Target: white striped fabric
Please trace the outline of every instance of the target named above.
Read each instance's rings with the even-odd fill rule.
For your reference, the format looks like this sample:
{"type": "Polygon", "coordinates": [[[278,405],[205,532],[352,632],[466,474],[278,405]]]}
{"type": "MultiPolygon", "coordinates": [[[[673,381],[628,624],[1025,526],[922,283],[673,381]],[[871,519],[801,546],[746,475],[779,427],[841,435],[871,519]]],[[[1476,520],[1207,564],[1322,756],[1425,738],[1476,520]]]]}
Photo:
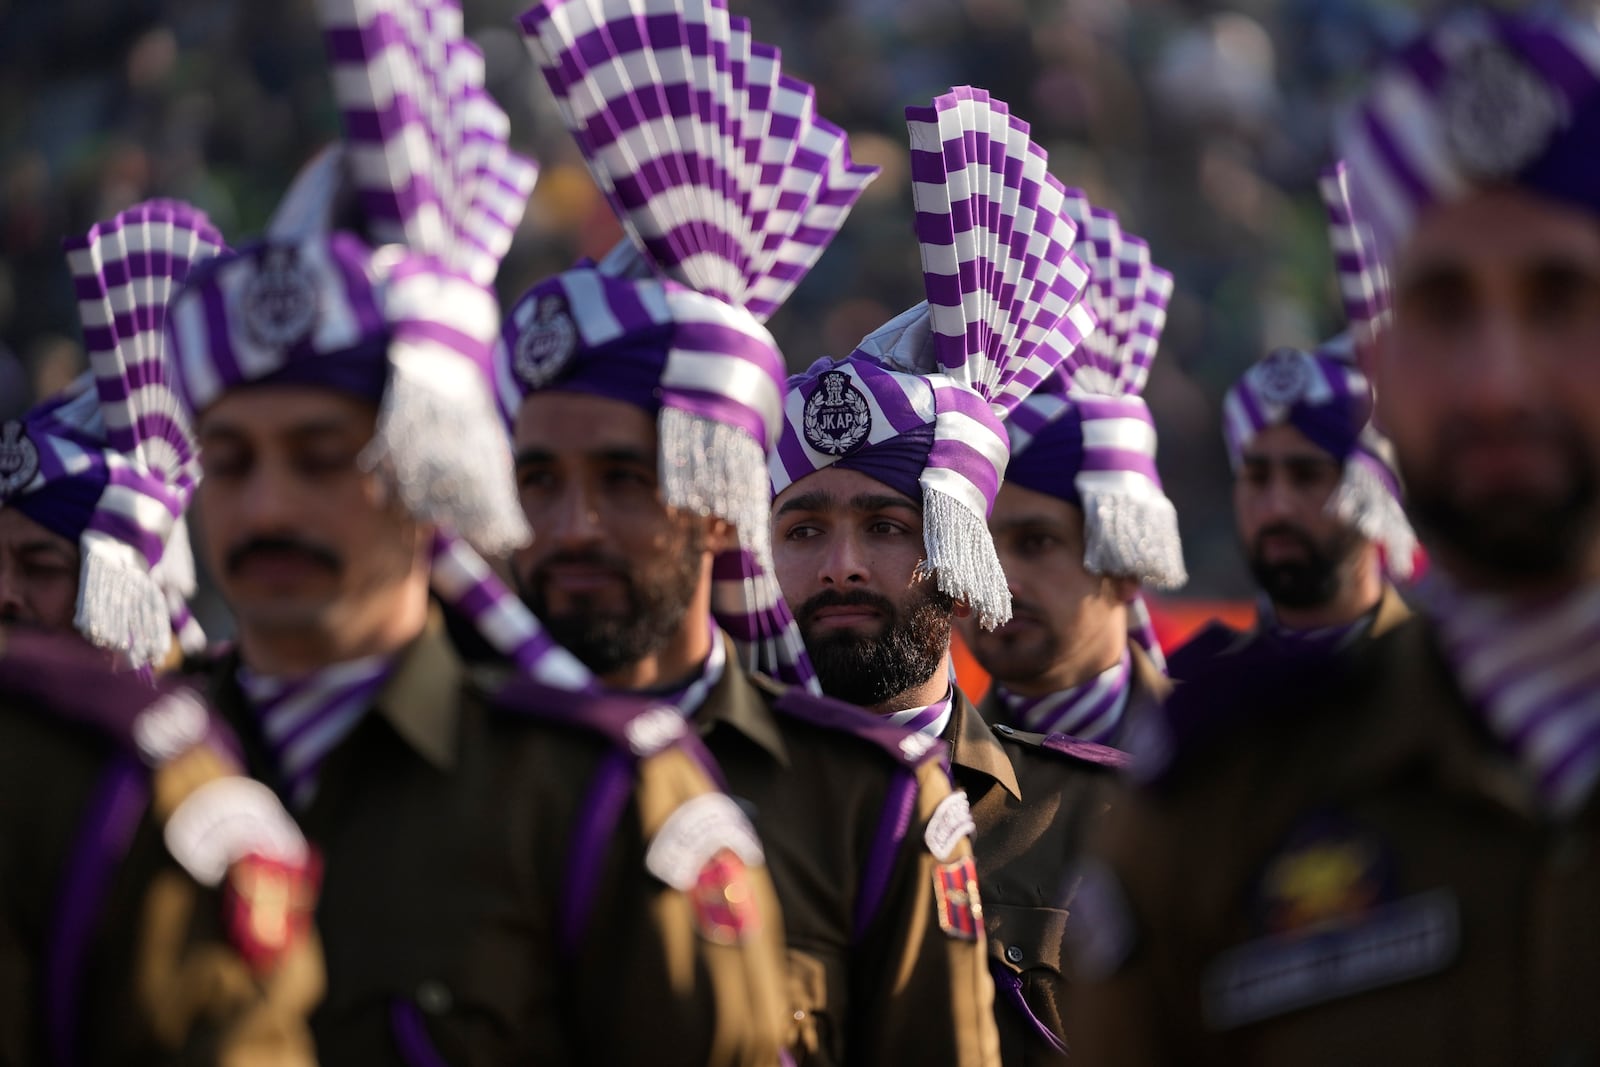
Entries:
{"type": "Polygon", "coordinates": [[[1557,817],[1573,817],[1588,801],[1600,776],[1600,658],[1593,653],[1600,640],[1600,588],[1590,586],[1540,603],[1517,603],[1507,598],[1466,592],[1452,587],[1436,575],[1423,588],[1424,609],[1434,620],[1446,655],[1461,686],[1494,735],[1504,743],[1525,770],[1548,810],[1557,817]]]}

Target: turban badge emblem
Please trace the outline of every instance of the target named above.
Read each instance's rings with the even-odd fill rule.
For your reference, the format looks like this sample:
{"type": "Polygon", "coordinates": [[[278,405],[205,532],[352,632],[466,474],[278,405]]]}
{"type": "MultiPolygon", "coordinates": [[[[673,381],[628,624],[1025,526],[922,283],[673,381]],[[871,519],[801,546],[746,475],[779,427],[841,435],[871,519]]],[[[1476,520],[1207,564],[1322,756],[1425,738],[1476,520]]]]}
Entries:
{"type": "Polygon", "coordinates": [[[870,434],[872,423],[871,411],[863,394],[852,382],[850,375],[841,371],[828,371],[822,375],[818,386],[807,400],[803,411],[805,440],[817,451],[835,457],[844,456],[859,447],[870,434]]]}
{"type": "Polygon", "coordinates": [[[7,420],[0,429],[0,498],[5,498],[22,489],[32,482],[39,469],[39,459],[37,449],[25,432],[23,424],[17,420],[7,420]]]}

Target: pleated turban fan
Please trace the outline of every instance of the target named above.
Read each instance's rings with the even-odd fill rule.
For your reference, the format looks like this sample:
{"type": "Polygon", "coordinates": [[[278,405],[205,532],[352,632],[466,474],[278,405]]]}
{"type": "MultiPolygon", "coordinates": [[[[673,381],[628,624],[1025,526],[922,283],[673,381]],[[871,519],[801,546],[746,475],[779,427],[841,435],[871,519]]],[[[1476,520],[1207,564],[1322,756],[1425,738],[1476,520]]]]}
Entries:
{"type": "Polygon", "coordinates": [[[1403,507],[1403,490],[1391,444],[1373,424],[1374,397],[1370,382],[1357,366],[1356,347],[1373,339],[1387,320],[1390,305],[1387,278],[1374,252],[1371,228],[1355,213],[1349,193],[1350,170],[1342,160],[1323,173],[1319,187],[1327,207],[1339,289],[1349,325],[1348,330],[1310,352],[1289,348],[1278,349],[1250,368],[1225,396],[1223,429],[1231,465],[1237,472],[1250,442],[1265,428],[1289,424],[1342,465],[1342,480],[1328,503],[1328,511],[1381,547],[1389,575],[1401,580],[1411,577],[1418,543],[1403,507]]]}
{"type": "Polygon", "coordinates": [[[586,262],[534,286],[507,314],[494,358],[501,413],[512,424],[527,396],[542,391],[583,392],[629,403],[658,419],[660,489],[667,506],[720,517],[736,527],[739,548],[713,561],[713,613],[750,668],[815,688],[814,675],[772,569],[766,460],[780,427],[784,361],[764,323],[792,293],[835,235],[876,169],[852,163],[845,134],[816,114],[812,87],[783,73],[776,49],[753,39],[747,20],[730,16],[721,0],[689,0],[667,7],[642,0],[546,0],[521,19],[526,42],[597,182],[628,236],[602,263],[586,262]]]}
{"type": "Polygon", "coordinates": [[[63,394],[0,426],[0,507],[13,508],[54,533],[78,544],[82,557],[74,625],[93,644],[123,653],[130,665],[143,668],[164,659],[175,636],[187,651],[203,646],[204,636],[188,610],[186,598],[194,592],[195,572],[183,517],[198,476],[191,425],[175,394],[162,347],[162,329],[170,295],[195,265],[222,251],[224,241],[202,212],[177,201],[157,200],[136,205],[64,243],[78,301],[90,370],[63,394]]]}
{"type": "Polygon", "coordinates": [[[528,533],[516,499],[507,442],[493,402],[490,359],[500,317],[492,283],[536,179],[537,166],[508,149],[509,120],[485,90],[483,53],[464,36],[461,11],[453,0],[319,0],[318,10],[343,127],[343,140],[309,163],[287,193],[262,240],[212,261],[192,276],[168,315],[169,343],[185,401],[198,414],[230,391],[266,384],[316,386],[370,400],[380,408],[377,429],[360,462],[389,476],[410,513],[434,526],[432,584],[442,601],[464,613],[490,644],[543,681],[571,688],[593,685],[587,670],[554,643],[481,558],[527,543],[528,533]],[[360,234],[332,228],[351,211],[362,221],[360,234]]]}
{"type": "Polygon", "coordinates": [[[908,107],[915,217],[927,299],[870,333],[847,358],[821,360],[787,382],[782,439],[768,469],[776,493],[831,465],[864,473],[923,505],[925,558],[919,573],[936,581],[940,590],[970,605],[986,629],[1009,621],[1011,597],[985,522],[1006,469],[1008,448],[1004,418],[1059,367],[1096,325],[1082,298],[1090,272],[1072,251],[1079,235],[1061,183],[1048,173],[1048,155],[1029,137],[1029,127],[983,90],[960,86],[923,107],[908,107]]]}

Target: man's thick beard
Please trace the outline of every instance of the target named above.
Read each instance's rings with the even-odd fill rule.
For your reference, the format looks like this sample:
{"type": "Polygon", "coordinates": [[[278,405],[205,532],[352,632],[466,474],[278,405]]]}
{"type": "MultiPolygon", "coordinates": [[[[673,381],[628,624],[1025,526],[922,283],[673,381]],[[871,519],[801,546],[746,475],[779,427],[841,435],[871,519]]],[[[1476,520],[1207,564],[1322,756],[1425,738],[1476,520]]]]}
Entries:
{"type": "Polygon", "coordinates": [[[543,623],[553,639],[577,657],[596,676],[603,677],[630,666],[665,648],[681,627],[698,586],[705,547],[703,531],[693,527],[680,558],[663,560],[657,573],[645,573],[622,560],[597,553],[570,553],[545,559],[541,567],[557,560],[580,561],[606,566],[625,579],[627,608],[621,616],[580,610],[563,615],[552,615],[542,592],[545,586],[541,570],[536,568],[527,581],[519,582],[521,598],[543,623]]]}
{"type": "Polygon", "coordinates": [[[929,582],[900,612],[887,598],[862,591],[849,593],[823,592],[806,601],[796,613],[804,640],[825,695],[864,708],[881,707],[886,711],[905,710],[896,705],[896,698],[929,680],[944,662],[949,646],[954,599],[929,582]],[[844,631],[818,637],[813,632],[814,615],[821,608],[856,604],[868,606],[882,613],[886,621],[881,633],[871,638],[844,631]]]}
{"type": "Polygon", "coordinates": [[[1363,542],[1362,535],[1354,528],[1341,526],[1335,536],[1320,544],[1301,528],[1278,524],[1264,528],[1258,534],[1248,560],[1255,581],[1273,604],[1295,609],[1316,609],[1331,603],[1339,594],[1346,566],[1358,552],[1363,542]],[[1268,563],[1260,547],[1260,540],[1268,534],[1293,537],[1299,541],[1306,553],[1304,561],[1268,563]]]}
{"type": "Polygon", "coordinates": [[[1574,580],[1580,574],[1600,532],[1600,478],[1580,448],[1574,445],[1569,456],[1573,478],[1568,490],[1562,497],[1541,499],[1523,494],[1510,493],[1466,503],[1437,480],[1407,471],[1407,507],[1422,538],[1445,555],[1454,557],[1473,569],[1478,579],[1513,587],[1574,580]]]}

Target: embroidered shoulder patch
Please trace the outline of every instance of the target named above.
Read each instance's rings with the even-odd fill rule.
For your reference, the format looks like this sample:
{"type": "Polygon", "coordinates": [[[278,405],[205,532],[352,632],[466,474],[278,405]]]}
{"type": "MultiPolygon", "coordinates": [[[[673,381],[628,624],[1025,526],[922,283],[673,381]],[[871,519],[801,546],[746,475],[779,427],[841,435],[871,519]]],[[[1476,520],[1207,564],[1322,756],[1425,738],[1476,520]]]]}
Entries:
{"type": "Polygon", "coordinates": [[[966,792],[958,789],[946,797],[938,804],[929,821],[924,836],[929,849],[936,859],[943,861],[950,859],[962,839],[972,834],[975,828],[966,792]]]}
{"type": "Polygon", "coordinates": [[[1301,935],[1271,936],[1238,946],[1219,955],[1207,968],[1201,983],[1206,1024],[1217,1031],[1235,1028],[1306,1007],[1436,973],[1452,963],[1458,951],[1460,935],[1458,903],[1451,891],[1440,889],[1404,898],[1335,924],[1322,924],[1301,935]]]}
{"type": "Polygon", "coordinates": [[[934,876],[935,901],[938,919],[941,928],[947,936],[962,940],[976,940],[983,918],[975,859],[970,855],[958,861],[936,866],[934,876]]]}
{"type": "Polygon", "coordinates": [[[667,885],[685,892],[693,889],[702,870],[717,853],[727,850],[733,852],[749,866],[760,866],[764,861],[763,850],[751,824],[734,800],[722,793],[708,793],[689,800],[678,806],[657,831],[646,850],[645,863],[648,870],[667,885]]]}

